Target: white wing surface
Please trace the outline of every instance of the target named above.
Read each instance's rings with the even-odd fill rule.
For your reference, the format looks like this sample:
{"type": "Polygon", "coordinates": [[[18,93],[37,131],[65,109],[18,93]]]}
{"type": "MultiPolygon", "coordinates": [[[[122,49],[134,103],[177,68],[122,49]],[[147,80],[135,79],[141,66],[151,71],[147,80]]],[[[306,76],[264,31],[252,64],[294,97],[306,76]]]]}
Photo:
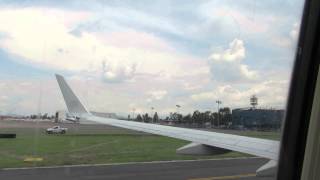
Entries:
{"type": "Polygon", "coordinates": [[[168,126],[153,124],[139,122],[129,121],[114,119],[104,118],[88,115],[86,118],[87,120],[100,123],[123,128],[155,134],[184,140],[194,142],[201,144],[207,145],[240,152],[262,157],[273,160],[277,160],[278,154],[279,142],[277,141],[241,136],[222,133],[183,128],[168,126]]]}
{"type": "Polygon", "coordinates": [[[262,139],[258,138],[254,138],[235,135],[190,129],[184,128],[161,125],[130,121],[121,120],[109,118],[105,118],[94,116],[90,113],[89,113],[85,107],[76,96],[66,82],[62,76],[56,75],[57,80],[64,98],[69,112],[74,114],[78,114],[80,117],[86,121],[91,121],[97,123],[105,124],[117,127],[125,128],[127,129],[145,132],[158,135],[166,136],[193,142],[209,146],[240,152],[262,157],[272,160],[277,161],[278,157],[279,142],[277,141],[262,139]]]}

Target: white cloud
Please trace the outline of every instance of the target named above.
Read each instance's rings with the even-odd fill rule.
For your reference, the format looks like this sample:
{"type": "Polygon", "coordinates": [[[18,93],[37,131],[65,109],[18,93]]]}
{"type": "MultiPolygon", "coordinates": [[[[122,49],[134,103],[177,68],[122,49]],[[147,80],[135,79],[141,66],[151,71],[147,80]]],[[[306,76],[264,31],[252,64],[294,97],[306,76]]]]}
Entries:
{"type": "Polygon", "coordinates": [[[282,47],[286,48],[291,47],[293,43],[291,39],[287,37],[284,37],[279,36],[275,37],[272,37],[271,39],[272,43],[280,47],[282,47]]]}
{"type": "Polygon", "coordinates": [[[3,95],[1,96],[0,97],[1,102],[2,101],[6,101],[8,98],[8,96],[3,95]]]}
{"type": "Polygon", "coordinates": [[[222,85],[218,87],[211,91],[207,91],[191,95],[190,98],[194,101],[199,103],[204,102],[210,102],[214,103],[218,99],[222,101],[224,106],[235,107],[249,107],[249,100],[250,96],[255,95],[259,98],[259,105],[263,107],[267,106],[270,107],[270,106],[280,108],[284,108],[286,103],[288,87],[288,81],[276,81],[268,80],[254,85],[248,88],[242,90],[238,87],[233,85],[222,85]]]}
{"type": "Polygon", "coordinates": [[[29,82],[21,82],[19,85],[23,87],[29,86],[33,85],[29,82]]]}
{"type": "Polygon", "coordinates": [[[290,32],[290,36],[293,41],[296,42],[298,38],[300,25],[299,23],[294,23],[291,31],[290,32]]]}
{"type": "Polygon", "coordinates": [[[5,86],[0,87],[0,104],[2,113],[6,114],[7,113],[13,113],[30,115],[32,113],[48,112],[53,113],[54,111],[63,107],[63,100],[61,96],[59,91],[54,88],[58,88],[57,84],[52,77],[52,80],[41,81],[43,80],[26,79],[20,78],[22,79],[15,79],[3,80],[5,86]]]}
{"type": "Polygon", "coordinates": [[[172,19],[167,17],[168,16],[155,15],[141,11],[128,7],[112,7],[104,6],[103,11],[98,12],[93,19],[86,23],[88,25],[84,25],[84,29],[92,29],[96,31],[103,29],[107,29],[116,30],[122,30],[125,26],[125,28],[134,24],[139,27],[143,27],[149,29],[156,29],[160,31],[177,35],[182,35],[183,31],[177,27],[175,23],[171,22],[172,19]]]}
{"type": "Polygon", "coordinates": [[[209,57],[215,61],[228,61],[232,62],[236,61],[240,61],[245,58],[245,49],[243,41],[238,39],[234,39],[229,45],[229,49],[227,49],[224,51],[220,53],[214,53],[209,57]]]}
{"type": "Polygon", "coordinates": [[[200,82],[195,82],[189,83],[191,82],[186,82],[182,84],[184,85],[183,86],[185,90],[191,91],[200,89],[204,86],[200,84],[202,82],[198,83],[200,82]]]}
{"type": "MultiPolygon", "coordinates": [[[[63,70],[72,76],[70,83],[80,98],[84,98],[86,104],[90,110],[106,112],[130,112],[134,106],[137,113],[150,112],[150,106],[154,106],[158,112],[166,113],[176,111],[174,102],[182,105],[181,112],[191,112],[208,102],[214,104],[216,99],[221,99],[226,106],[247,106],[250,95],[255,94],[260,98],[259,103],[263,105],[282,105],[285,100],[287,87],[283,77],[277,74],[280,80],[271,77],[261,82],[256,81],[261,74],[251,69],[245,61],[248,51],[245,43],[263,34],[268,34],[274,17],[262,17],[258,13],[253,17],[246,13],[232,8],[206,11],[204,22],[193,22],[189,27],[179,20],[169,17],[158,17],[128,9],[116,10],[106,14],[106,18],[100,13],[96,20],[102,20],[101,26],[95,26],[94,21],[85,28],[79,27],[88,23],[88,18],[97,15],[81,11],[74,11],[38,8],[13,9],[0,9],[0,32],[1,36],[0,49],[17,56],[28,64],[52,70],[63,70]],[[205,52],[207,47],[219,45],[223,38],[219,35],[225,35],[231,37],[241,37],[230,42],[229,46],[219,51],[214,51],[209,58],[209,62],[190,55],[205,52]],[[187,54],[177,53],[177,45],[184,45],[183,49],[191,50],[187,54]],[[165,38],[172,39],[167,36],[160,38],[161,33],[169,34],[178,39],[172,38],[177,44],[172,44],[165,38]],[[192,40],[196,39],[200,46],[194,49],[196,44],[191,46],[192,40]],[[237,32],[242,36],[230,35],[230,31],[237,32]],[[214,36],[214,31],[222,31],[214,36]],[[200,36],[205,37],[205,41],[201,40],[200,36]],[[97,81],[101,79],[108,83],[97,81]],[[129,83],[114,83],[116,82],[131,82],[129,83]],[[250,38],[246,36],[249,32],[250,38]],[[191,42],[190,46],[185,44],[191,42]],[[122,13],[128,10],[127,14],[122,13]]],[[[20,81],[15,84],[9,83],[12,90],[2,91],[0,82],[0,95],[10,97],[4,109],[10,112],[13,107],[22,112],[37,112],[39,92],[37,82],[20,81]],[[18,100],[13,97],[23,97],[18,100]]],[[[65,107],[56,83],[50,80],[46,84],[43,96],[43,102],[42,111],[54,111],[65,107]]],[[[294,37],[296,33],[294,28],[290,36],[294,37]]],[[[255,66],[265,62],[255,61],[255,66]]],[[[188,16],[186,23],[192,22],[188,16]]]]}
{"type": "Polygon", "coordinates": [[[110,39],[108,34],[91,33],[83,31],[80,36],[75,36],[70,32],[74,26],[82,20],[86,18],[88,13],[84,12],[75,12],[50,10],[51,13],[46,13],[47,9],[35,8],[25,8],[12,10],[2,9],[0,13],[0,31],[9,35],[0,42],[0,47],[11,54],[21,57],[26,61],[34,65],[52,69],[65,70],[75,72],[89,72],[103,78],[108,82],[120,82],[132,79],[136,74],[141,73],[153,74],[158,72],[162,72],[170,75],[185,74],[187,68],[192,70],[194,65],[199,64],[197,59],[188,55],[173,53],[172,48],[167,42],[156,37],[152,34],[128,31],[118,32],[116,38],[110,39]],[[137,43],[131,43],[127,46],[120,46],[115,41],[121,40],[121,32],[127,41],[137,41],[137,43]],[[144,37],[138,42],[137,37],[144,37]],[[72,16],[71,21],[67,18],[72,16]],[[150,45],[151,48],[144,48],[150,45]]]}
{"type": "Polygon", "coordinates": [[[114,31],[105,33],[101,32],[93,33],[96,35],[101,38],[102,41],[113,46],[121,48],[142,48],[148,50],[168,51],[172,51],[175,49],[169,45],[166,41],[158,37],[151,33],[142,32],[129,28],[126,29],[122,29],[119,31],[114,31]]]}
{"type": "Polygon", "coordinates": [[[166,96],[168,92],[165,90],[156,90],[148,92],[149,97],[150,95],[149,101],[157,100],[161,100],[162,99],[166,96]]]}
{"type": "Polygon", "coordinates": [[[217,99],[218,99],[218,97],[215,92],[211,91],[207,92],[204,92],[191,95],[191,98],[195,101],[213,101],[217,99]]]}
{"type": "MultiPolygon", "coordinates": [[[[152,34],[141,32],[124,31],[117,33],[117,37],[109,38],[115,33],[105,34],[83,32],[79,37],[70,33],[75,22],[66,24],[60,19],[61,15],[53,16],[44,13],[42,9],[36,8],[24,8],[26,9],[6,10],[0,11],[0,32],[5,32],[9,35],[0,42],[0,48],[11,54],[18,56],[28,64],[58,70],[70,71],[72,78],[68,78],[72,87],[90,110],[105,112],[126,112],[130,111],[129,103],[136,102],[137,112],[146,112],[150,109],[146,98],[157,102],[159,112],[172,106],[170,102],[158,102],[168,96],[167,90],[150,90],[149,86],[155,89],[161,87],[176,86],[186,76],[191,76],[195,79],[201,79],[208,74],[205,62],[200,59],[187,55],[175,53],[168,43],[152,34]],[[98,82],[97,78],[102,79],[106,82],[136,82],[134,83],[117,83],[109,84],[98,82]],[[122,32],[125,40],[133,42],[126,44],[121,37],[122,32]],[[11,19],[10,25],[5,23],[7,19],[11,19]],[[82,74],[91,76],[85,79],[82,74]]],[[[14,103],[10,103],[5,109],[9,113],[11,107],[21,113],[37,113],[38,109],[39,86],[37,82],[32,82],[33,86],[28,86],[29,82],[21,81],[10,84],[15,91],[4,93],[10,97],[22,97],[14,103]],[[26,88],[17,87],[24,84],[26,88]]],[[[45,87],[50,88],[43,91],[45,101],[41,107],[42,112],[53,112],[65,107],[56,83],[48,80],[45,87]]],[[[57,11],[56,14],[62,13],[65,18],[69,17],[68,11],[64,12],[57,11]]]]}
{"type": "Polygon", "coordinates": [[[218,81],[227,82],[239,82],[255,80],[257,77],[257,72],[252,70],[249,70],[248,66],[244,64],[242,62],[246,56],[246,51],[243,40],[235,39],[229,44],[229,48],[221,52],[216,52],[211,55],[210,55],[209,59],[210,71],[212,75],[212,78],[218,81]]]}
{"type": "Polygon", "coordinates": [[[299,34],[300,28],[300,23],[294,23],[292,26],[291,30],[286,34],[282,36],[274,35],[271,39],[272,43],[273,43],[278,46],[286,48],[289,48],[296,47],[297,42],[299,34]]]}
{"type": "Polygon", "coordinates": [[[276,17],[270,13],[267,15],[263,13],[255,12],[255,10],[248,7],[244,8],[239,7],[243,3],[234,3],[233,1],[231,6],[228,2],[220,1],[208,1],[210,2],[203,3],[198,10],[198,14],[206,20],[207,22],[215,25],[215,27],[221,28],[222,31],[227,31],[228,33],[245,34],[259,34],[267,32],[271,29],[270,26],[272,24],[280,17],[276,17]]]}
{"type": "Polygon", "coordinates": [[[103,62],[102,67],[103,75],[103,79],[108,82],[120,82],[125,80],[129,80],[133,78],[135,74],[136,70],[136,66],[135,64],[129,65],[124,65],[112,64],[105,62],[103,62]]]}

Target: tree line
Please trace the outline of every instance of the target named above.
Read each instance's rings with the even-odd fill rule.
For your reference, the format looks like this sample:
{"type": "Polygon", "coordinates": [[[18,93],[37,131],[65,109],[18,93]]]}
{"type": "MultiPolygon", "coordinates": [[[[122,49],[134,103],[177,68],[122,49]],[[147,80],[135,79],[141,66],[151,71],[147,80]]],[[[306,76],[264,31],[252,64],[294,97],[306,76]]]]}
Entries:
{"type": "Polygon", "coordinates": [[[154,123],[167,122],[171,122],[177,124],[192,125],[201,126],[205,126],[209,125],[214,126],[230,126],[232,121],[232,117],[230,108],[229,107],[225,107],[220,109],[219,108],[219,112],[215,112],[207,111],[201,112],[198,110],[195,111],[191,114],[184,115],[180,113],[176,112],[170,113],[167,117],[160,119],[157,112],[154,113],[153,117],[149,116],[149,114],[148,113],[142,114],[138,114],[134,120],[139,122],[154,123]]]}

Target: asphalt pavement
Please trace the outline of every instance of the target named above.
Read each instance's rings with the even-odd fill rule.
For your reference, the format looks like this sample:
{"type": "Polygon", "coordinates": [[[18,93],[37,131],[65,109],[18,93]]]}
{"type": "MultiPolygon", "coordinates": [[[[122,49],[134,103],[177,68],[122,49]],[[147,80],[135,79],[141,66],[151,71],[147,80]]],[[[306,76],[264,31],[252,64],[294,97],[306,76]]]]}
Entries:
{"type": "Polygon", "coordinates": [[[240,158],[238,159],[210,160],[171,161],[173,162],[130,163],[99,165],[83,165],[56,167],[29,168],[5,169],[0,170],[0,179],[3,180],[110,180],[188,180],[226,180],[230,179],[235,180],[271,180],[274,178],[268,177],[255,177],[255,171],[261,166],[269,160],[258,158],[240,158]]]}

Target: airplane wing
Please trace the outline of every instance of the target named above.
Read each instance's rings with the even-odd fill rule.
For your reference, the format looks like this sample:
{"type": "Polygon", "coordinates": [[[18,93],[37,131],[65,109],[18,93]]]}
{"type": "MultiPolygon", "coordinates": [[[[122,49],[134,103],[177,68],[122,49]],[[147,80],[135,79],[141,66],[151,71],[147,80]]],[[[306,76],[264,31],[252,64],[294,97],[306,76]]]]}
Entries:
{"type": "Polygon", "coordinates": [[[92,115],[85,107],[77,97],[62,76],[56,74],[56,78],[68,109],[69,113],[76,114],[80,117],[80,122],[82,121],[105,124],[117,127],[149,133],[159,135],[180,139],[193,142],[192,143],[177,150],[177,152],[190,152],[194,154],[206,152],[210,151],[215,152],[219,151],[226,152],[229,150],[240,152],[270,159],[268,163],[257,170],[257,174],[266,175],[273,174],[278,160],[279,141],[248,137],[236,135],[191,129],[146,123],[99,117],[92,115]]]}

